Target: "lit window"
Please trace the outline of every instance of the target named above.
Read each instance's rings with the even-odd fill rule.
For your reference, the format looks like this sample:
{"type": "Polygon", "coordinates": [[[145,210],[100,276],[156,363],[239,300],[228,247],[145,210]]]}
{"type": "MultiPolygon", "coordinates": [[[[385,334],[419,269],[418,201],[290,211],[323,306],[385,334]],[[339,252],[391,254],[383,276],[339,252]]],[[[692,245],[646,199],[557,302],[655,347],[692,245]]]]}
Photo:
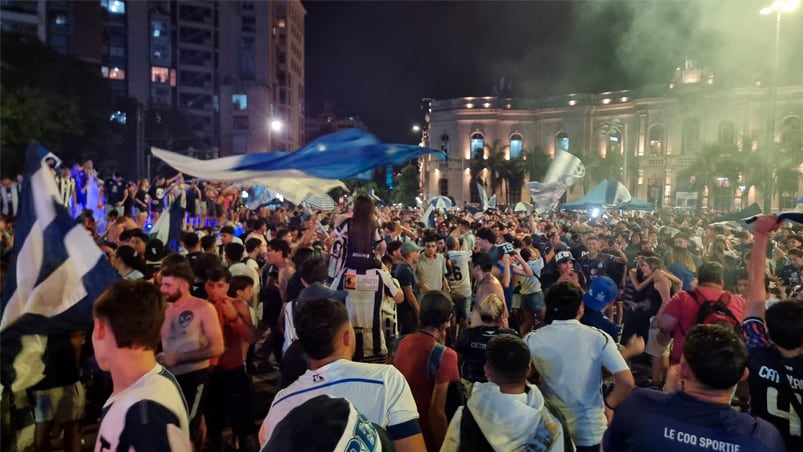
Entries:
{"type": "Polygon", "coordinates": [[[649,147],[651,156],[658,156],[664,153],[663,145],[665,132],[664,131],[664,127],[661,125],[655,125],[650,129],[649,136],[649,147]]]}
{"type": "Polygon", "coordinates": [[[284,18],[279,18],[278,23],[279,28],[285,28],[286,26],[286,19],[284,18]]]}
{"type": "Polygon", "coordinates": [[[556,135],[555,141],[555,150],[569,151],[570,145],[569,135],[565,132],[561,132],[556,135]]]}
{"type": "Polygon", "coordinates": [[[169,69],[165,67],[152,66],[151,73],[151,81],[154,83],[169,83],[169,69]]]}
{"type": "Polygon", "coordinates": [[[124,69],[117,67],[112,67],[108,74],[108,78],[115,80],[125,80],[126,77],[124,69]]]}
{"type": "Polygon", "coordinates": [[[101,66],[101,74],[103,78],[109,78],[109,67],[107,66],[101,66]]]}
{"type": "Polygon", "coordinates": [[[126,8],[125,1],[119,0],[101,0],[101,7],[107,10],[111,14],[125,14],[126,8]]]}
{"type": "Polygon", "coordinates": [[[520,159],[522,155],[523,145],[523,138],[521,134],[516,133],[511,136],[509,146],[509,154],[510,160],[516,160],[520,159]]]}
{"type": "Polygon", "coordinates": [[[481,160],[484,155],[484,137],[481,133],[477,132],[477,133],[472,134],[470,141],[471,157],[472,160],[481,160]]]}
{"type": "Polygon", "coordinates": [[[54,23],[57,25],[63,25],[67,24],[67,18],[66,14],[58,14],[55,16],[54,23]]]}
{"type": "Polygon", "coordinates": [[[152,20],[151,23],[152,36],[156,38],[164,37],[168,37],[168,30],[167,25],[164,21],[160,20],[152,20]]]}
{"type": "Polygon", "coordinates": [[[232,96],[233,110],[247,110],[247,94],[234,94],[232,96]]]}

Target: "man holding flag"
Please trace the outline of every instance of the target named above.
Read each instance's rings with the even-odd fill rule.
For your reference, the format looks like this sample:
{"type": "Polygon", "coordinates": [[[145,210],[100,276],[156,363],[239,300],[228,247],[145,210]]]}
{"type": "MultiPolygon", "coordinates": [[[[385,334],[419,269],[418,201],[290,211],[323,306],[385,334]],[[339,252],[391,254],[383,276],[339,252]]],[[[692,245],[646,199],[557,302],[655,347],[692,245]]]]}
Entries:
{"type": "MultiPolygon", "coordinates": [[[[17,403],[26,399],[25,391],[43,379],[45,368],[43,361],[49,335],[61,335],[90,330],[92,323],[92,305],[97,296],[119,277],[82,225],[75,221],[60,201],[56,183],[46,159],[58,159],[39,145],[33,143],[28,150],[25,175],[20,195],[15,228],[17,232],[8,276],[3,288],[0,324],[0,351],[2,367],[1,379],[5,400],[13,398],[17,403]]],[[[22,436],[7,440],[15,435],[3,434],[4,445],[14,441],[20,446],[22,436]]]]}

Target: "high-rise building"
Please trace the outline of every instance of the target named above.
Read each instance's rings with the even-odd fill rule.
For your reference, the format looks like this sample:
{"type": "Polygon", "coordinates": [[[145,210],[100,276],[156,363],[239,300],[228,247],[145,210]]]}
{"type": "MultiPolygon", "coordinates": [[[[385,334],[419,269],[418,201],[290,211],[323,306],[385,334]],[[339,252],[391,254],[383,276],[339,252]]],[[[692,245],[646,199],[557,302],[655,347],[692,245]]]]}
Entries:
{"type": "MultiPolygon", "coordinates": [[[[307,12],[299,0],[260,1],[248,0],[104,0],[86,1],[64,0],[0,1],[2,30],[34,36],[61,53],[72,55],[97,65],[102,75],[109,79],[114,92],[137,99],[139,123],[159,123],[161,113],[176,110],[183,115],[188,137],[173,137],[174,151],[206,157],[273,150],[295,150],[304,144],[304,19],[307,12]],[[181,143],[192,141],[194,150],[181,143]]],[[[148,146],[150,132],[144,130],[141,147],[148,146]]]]}
{"type": "Polygon", "coordinates": [[[349,129],[356,128],[365,129],[366,127],[362,120],[358,115],[351,113],[346,114],[336,111],[335,105],[331,103],[325,103],[323,110],[320,114],[313,116],[308,115],[305,121],[305,138],[310,141],[325,135],[338,132],[349,129]]]}
{"type": "Polygon", "coordinates": [[[306,142],[305,135],[304,109],[305,101],[305,59],[304,54],[305,38],[304,20],[306,11],[300,0],[282,0],[270,3],[270,19],[273,56],[270,60],[272,102],[270,112],[271,131],[270,142],[272,150],[296,150],[306,142]]]}

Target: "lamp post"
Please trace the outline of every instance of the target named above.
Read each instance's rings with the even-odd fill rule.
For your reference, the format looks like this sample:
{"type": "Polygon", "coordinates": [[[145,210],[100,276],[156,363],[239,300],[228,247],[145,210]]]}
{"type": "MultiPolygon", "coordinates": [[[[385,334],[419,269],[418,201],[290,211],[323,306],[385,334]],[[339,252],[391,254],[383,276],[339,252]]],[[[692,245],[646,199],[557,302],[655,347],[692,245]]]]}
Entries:
{"type": "Polygon", "coordinates": [[[268,149],[269,151],[280,150],[285,150],[283,149],[273,149],[274,143],[273,144],[274,135],[278,135],[284,129],[284,124],[281,120],[277,118],[273,118],[268,121],[269,131],[269,138],[268,149]]]}
{"type": "Polygon", "coordinates": [[[768,163],[767,178],[764,199],[764,207],[765,213],[770,213],[771,209],[773,185],[773,177],[774,169],[773,165],[775,150],[775,114],[777,98],[778,68],[779,70],[779,49],[781,18],[783,13],[788,13],[794,11],[800,5],[800,0],[776,0],[769,6],[765,7],[760,10],[760,15],[768,15],[775,14],[776,18],[773,67],[772,74],[768,91],[769,114],[767,130],[769,155],[767,156],[768,163]]]}

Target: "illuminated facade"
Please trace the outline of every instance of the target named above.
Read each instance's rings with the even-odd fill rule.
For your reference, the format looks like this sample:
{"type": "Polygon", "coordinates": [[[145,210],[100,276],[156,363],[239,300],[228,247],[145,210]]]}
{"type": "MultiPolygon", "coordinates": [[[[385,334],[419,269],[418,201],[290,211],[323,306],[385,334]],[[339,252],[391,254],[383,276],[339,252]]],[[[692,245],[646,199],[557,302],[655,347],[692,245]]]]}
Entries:
{"type": "MultiPolygon", "coordinates": [[[[478,202],[476,191],[470,182],[472,161],[488,158],[488,148],[498,141],[505,153],[505,159],[525,158],[528,149],[540,148],[551,156],[562,150],[576,154],[583,162],[597,160],[612,152],[620,152],[622,181],[636,198],[646,200],[658,207],[693,207],[697,204],[687,179],[681,177],[683,170],[694,164],[704,144],[716,143],[736,145],[740,151],[753,151],[757,143],[745,143],[745,136],[760,137],[767,124],[767,89],[759,84],[744,88],[719,88],[711,74],[705,74],[687,61],[685,68],[679,68],[672,82],[664,86],[625,91],[564,95],[530,100],[492,97],[470,97],[431,101],[427,137],[429,146],[449,152],[448,162],[426,161],[427,176],[422,179],[423,196],[445,195],[453,197],[458,205],[478,202]]],[[[803,85],[778,87],[776,115],[776,141],[780,141],[785,130],[799,133],[803,108],[803,85]]],[[[747,203],[762,200],[752,187],[739,188],[728,208],[740,208],[743,200],[747,203]]],[[[504,193],[504,184],[496,193],[501,204],[527,201],[530,197],[525,188],[519,193],[504,193]]],[[[569,201],[584,195],[582,188],[570,190],[569,201]]],[[[702,206],[711,207],[705,199],[701,199],[702,206]]],[[[482,174],[487,189],[488,177],[482,174]]]]}

